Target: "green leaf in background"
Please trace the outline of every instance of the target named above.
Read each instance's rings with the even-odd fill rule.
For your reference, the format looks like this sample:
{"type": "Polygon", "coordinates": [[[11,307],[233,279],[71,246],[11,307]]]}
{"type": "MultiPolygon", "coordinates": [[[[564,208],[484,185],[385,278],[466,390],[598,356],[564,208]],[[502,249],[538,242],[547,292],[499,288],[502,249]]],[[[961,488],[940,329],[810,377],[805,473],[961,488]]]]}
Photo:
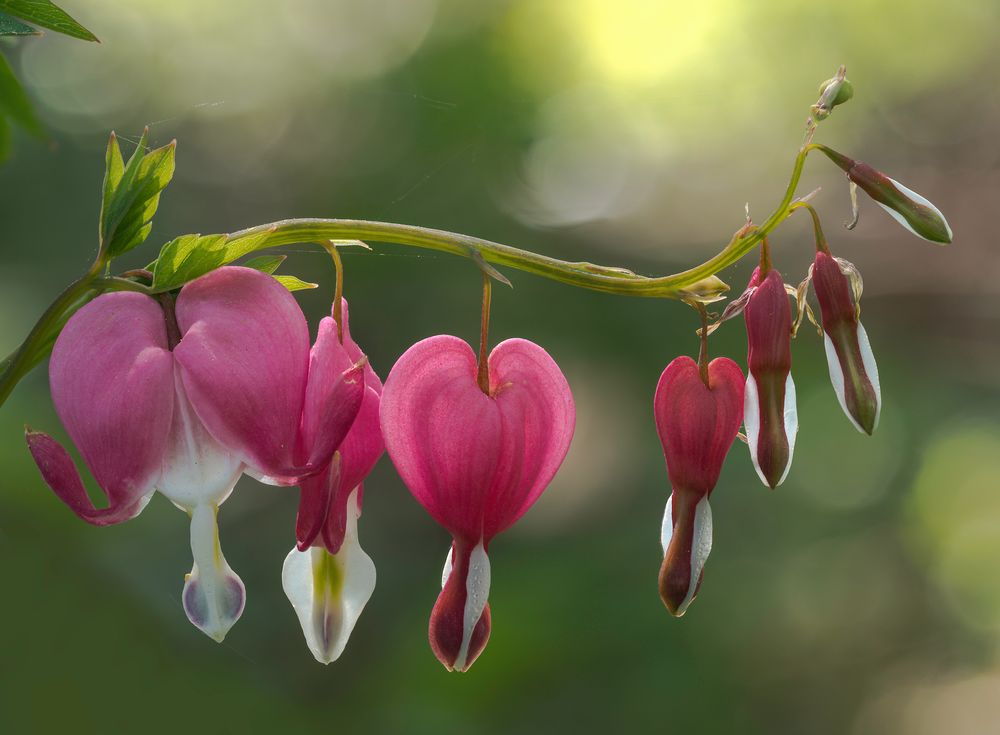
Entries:
{"type": "Polygon", "coordinates": [[[0,116],[6,117],[16,122],[34,135],[39,136],[43,135],[42,126],[35,115],[28,98],[22,87],[13,74],[11,68],[4,57],[0,54],[0,116]]]}
{"type": "Polygon", "coordinates": [[[252,258],[241,264],[245,267],[252,268],[272,275],[288,257],[284,255],[275,255],[271,256],[265,255],[252,258]]]}
{"type": "Polygon", "coordinates": [[[48,0],[0,0],[0,12],[14,16],[23,20],[68,36],[88,41],[98,41],[97,37],[60,8],[48,0]]]}
{"type": "Polygon", "coordinates": [[[116,138],[110,139],[106,156],[106,173],[104,185],[100,228],[101,250],[106,258],[114,258],[141,244],[148,236],[152,226],[151,221],[158,207],[160,194],[170,181],[174,172],[176,141],[144,154],[148,136],[148,128],[143,134],[131,158],[124,166],[116,138]]]}
{"type": "Polygon", "coordinates": [[[0,36],[13,36],[36,35],[41,35],[40,31],[4,13],[0,12],[0,36]]]}
{"type": "Polygon", "coordinates": [[[277,275],[273,277],[289,291],[292,292],[300,290],[304,290],[317,288],[318,284],[309,282],[305,282],[294,276],[286,275],[277,275]]]}
{"type": "Polygon", "coordinates": [[[6,119],[0,116],[0,161],[5,160],[9,154],[11,141],[11,131],[10,126],[6,119]]]}

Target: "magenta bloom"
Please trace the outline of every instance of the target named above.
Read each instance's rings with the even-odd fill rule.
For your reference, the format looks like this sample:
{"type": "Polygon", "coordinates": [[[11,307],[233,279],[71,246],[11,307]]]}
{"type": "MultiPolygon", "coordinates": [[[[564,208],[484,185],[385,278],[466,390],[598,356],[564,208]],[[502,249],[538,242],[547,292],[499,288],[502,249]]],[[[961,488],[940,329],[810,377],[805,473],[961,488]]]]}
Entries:
{"type": "Polygon", "coordinates": [[[745,394],[744,422],[751,458],[759,476],[768,487],[775,488],[783,482],[790,468],[798,426],[795,387],[791,374],[791,339],[792,317],[784,284],[779,272],[771,267],[762,278],[758,267],[753,274],[748,289],[753,289],[744,311],[748,342],[748,371],[745,394]]]}
{"type": "Polygon", "coordinates": [[[50,384],[54,405],[69,435],[110,503],[105,509],[93,507],[69,453],[47,434],[28,431],[26,440],[46,482],[77,515],[96,526],[122,522],[137,515],[157,489],[191,516],[192,571],[186,578],[182,598],[189,620],[210,636],[220,641],[242,613],[245,597],[244,585],[227,563],[219,547],[216,513],[243,471],[292,482],[323,469],[353,422],[362,398],[361,365],[330,374],[332,366],[309,362],[308,326],[293,297],[270,276],[251,269],[226,266],[185,285],[174,303],[128,292],[104,294],[79,310],[68,322],[54,345],[50,365],[50,384]],[[317,415],[326,418],[310,452],[301,450],[301,427],[317,421],[317,415]],[[320,392],[314,386],[320,383],[331,386],[320,392]]]}
{"type": "Polygon", "coordinates": [[[725,457],[736,437],[743,418],[744,392],[744,376],[738,365],[728,358],[715,358],[708,366],[708,386],[703,382],[697,362],[683,355],[673,360],[662,373],[654,397],[654,416],[663,449],[672,490],[665,509],[662,528],[662,542],[664,557],[659,576],[660,595],[671,615],[682,616],[697,594],[712,544],[712,517],[708,499],[718,480],[725,457]]]}
{"type": "MultiPolygon", "coordinates": [[[[309,647],[316,659],[322,663],[330,663],[341,655],[357,620],[374,591],[376,576],[374,563],[359,545],[357,526],[362,507],[363,481],[384,451],[378,410],[383,385],[350,335],[346,299],[342,303],[342,343],[338,337],[336,322],[328,316],[321,321],[317,341],[312,352],[313,363],[325,362],[331,375],[348,370],[354,365],[364,364],[362,402],[351,428],[323,472],[300,481],[301,495],[296,528],[297,546],[287,555],[282,572],[283,587],[297,614],[309,647]]],[[[308,436],[316,436],[315,427],[310,427],[308,436]]]]}
{"type": "Polygon", "coordinates": [[[820,307],[830,377],[841,407],[858,430],[871,435],[877,426],[881,407],[880,385],[877,367],[866,332],[858,317],[858,307],[848,278],[843,271],[840,262],[828,253],[818,251],[810,273],[820,307]]]}
{"type": "Polygon", "coordinates": [[[477,384],[477,359],[469,345],[456,337],[441,335],[422,340],[401,356],[387,378],[381,406],[381,424],[387,451],[408,488],[421,505],[454,537],[443,572],[442,589],[430,617],[429,636],[434,655],[450,670],[466,671],[484,649],[491,630],[488,596],[491,575],[487,549],[493,537],[516,522],[541,495],[565,457],[575,426],[575,410],[569,386],[555,362],[541,347],[522,339],[510,339],[496,346],[489,357],[489,396],[477,384]]]}

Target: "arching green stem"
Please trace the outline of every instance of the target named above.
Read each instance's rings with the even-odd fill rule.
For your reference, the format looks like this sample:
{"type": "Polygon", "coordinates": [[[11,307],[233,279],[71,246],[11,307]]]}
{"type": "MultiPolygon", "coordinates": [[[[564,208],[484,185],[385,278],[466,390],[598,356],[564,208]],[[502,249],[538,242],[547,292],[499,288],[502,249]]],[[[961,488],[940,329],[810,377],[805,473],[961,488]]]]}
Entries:
{"type": "MultiPolygon", "coordinates": [[[[784,196],[770,216],[761,225],[742,229],[716,256],[697,266],[679,273],[657,277],[644,277],[624,268],[561,260],[467,235],[417,226],[349,219],[291,219],[263,225],[232,233],[224,239],[238,251],[240,241],[255,243],[225,262],[229,262],[254,250],[290,244],[331,240],[367,240],[435,250],[465,257],[480,257],[486,262],[527,272],[573,286],[619,295],[704,301],[716,300],[729,288],[714,275],[738,261],[789,216],[807,155],[820,145],[810,143],[802,147],[797,154],[784,196]]],[[[4,403],[17,382],[46,356],[63,325],[76,310],[99,294],[108,291],[129,290],[150,294],[173,290],[181,285],[174,283],[162,288],[149,287],[128,278],[101,276],[99,262],[82,278],[70,285],[45,312],[19,348],[0,363],[0,406],[4,403]]]]}

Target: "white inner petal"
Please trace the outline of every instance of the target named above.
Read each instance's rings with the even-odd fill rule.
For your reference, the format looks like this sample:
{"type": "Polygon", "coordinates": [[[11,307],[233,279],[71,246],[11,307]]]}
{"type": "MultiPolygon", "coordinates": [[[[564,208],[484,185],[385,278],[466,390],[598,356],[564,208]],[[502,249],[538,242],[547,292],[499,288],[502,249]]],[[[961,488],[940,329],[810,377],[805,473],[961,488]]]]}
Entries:
{"type": "MultiPolygon", "coordinates": [[[[887,177],[899,190],[912,200],[927,207],[939,216],[945,226],[949,240],[951,240],[953,234],[949,224],[942,213],[934,204],[918,193],[912,190],[893,179],[887,177]]],[[[917,234],[910,225],[906,223],[898,213],[880,204],[880,205],[909,230],[917,234]]]]}
{"type": "Polygon", "coordinates": [[[340,657],[365,606],[373,593],[376,582],[376,570],[373,562],[360,546],[357,531],[358,508],[355,488],[348,500],[346,531],[343,543],[337,554],[331,556],[325,548],[313,547],[303,553],[293,548],[286,558],[282,570],[282,586],[297,615],[308,646],[317,661],[328,664],[340,657]]]}
{"type": "Polygon", "coordinates": [[[694,598],[702,572],[712,547],[712,514],[707,495],[696,505],[690,562],[691,572],[688,590],[684,599],[677,608],[677,617],[683,615],[694,598]]]}
{"type": "Polygon", "coordinates": [[[442,575],[441,585],[443,590],[448,578],[451,574],[453,567],[453,560],[454,550],[453,548],[449,548],[444,565],[442,575]]]}
{"type": "Polygon", "coordinates": [[[182,597],[186,613],[193,624],[215,640],[221,642],[243,612],[245,600],[245,588],[239,576],[232,570],[222,553],[218,535],[217,516],[217,506],[201,503],[193,508],[191,515],[191,547],[194,562],[190,573],[186,576],[182,597]]]}
{"type": "Polygon", "coordinates": [[[484,612],[488,599],[491,577],[490,563],[481,540],[474,548],[470,557],[468,574],[466,580],[466,599],[463,617],[463,635],[461,647],[452,668],[459,671],[465,671],[472,635],[476,625],[484,612]]]}
{"type": "Polygon", "coordinates": [[[175,400],[168,447],[164,459],[160,477],[156,484],[157,489],[179,507],[189,512],[199,504],[219,505],[228,497],[242,472],[242,463],[210,435],[195,413],[183,388],[179,373],[175,372],[175,400]]]}
{"type": "Polygon", "coordinates": [[[864,430],[851,413],[847,405],[845,387],[845,380],[841,364],[835,348],[830,337],[824,331],[824,343],[831,383],[834,389],[835,393],[844,413],[859,431],[864,432],[864,430]]]}
{"type": "Polygon", "coordinates": [[[879,421],[881,409],[881,394],[880,383],[877,365],[874,357],[866,331],[862,324],[859,321],[858,328],[858,341],[863,364],[868,378],[874,390],[877,402],[876,409],[876,414],[873,426],[873,431],[877,428],[879,421]]]}
{"type": "Polygon", "coordinates": [[[673,532],[672,505],[673,497],[672,493],[666,504],[662,522],[661,535],[661,542],[664,555],[666,555],[673,532]]]}
{"type": "Polygon", "coordinates": [[[760,417],[759,398],[756,381],[753,375],[748,371],[744,397],[744,426],[747,442],[753,465],[759,477],[765,485],[770,485],[760,467],[757,454],[758,450],[760,423],[760,417]]]}
{"type": "Polygon", "coordinates": [[[788,447],[788,459],[782,475],[778,482],[779,487],[784,481],[790,470],[798,428],[797,406],[795,385],[790,371],[786,379],[783,412],[784,426],[788,447]]]}

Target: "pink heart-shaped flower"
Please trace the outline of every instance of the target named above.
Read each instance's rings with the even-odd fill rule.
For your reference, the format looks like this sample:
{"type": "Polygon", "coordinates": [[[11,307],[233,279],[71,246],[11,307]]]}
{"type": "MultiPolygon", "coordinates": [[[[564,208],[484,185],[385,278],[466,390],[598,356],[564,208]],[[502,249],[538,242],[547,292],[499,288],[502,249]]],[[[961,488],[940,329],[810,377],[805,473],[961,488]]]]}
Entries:
{"type": "Polygon", "coordinates": [[[477,383],[477,357],[469,345],[456,337],[440,335],[418,342],[399,359],[387,378],[381,402],[381,424],[387,452],[413,496],[455,538],[445,569],[442,592],[431,616],[430,639],[436,655],[448,669],[466,670],[483,649],[489,634],[488,594],[490,571],[486,550],[491,539],[517,521],[545,490],[567,453],[575,425],[575,410],[569,386],[555,362],[541,347],[520,338],[501,342],[489,355],[489,395],[477,383]]]}

